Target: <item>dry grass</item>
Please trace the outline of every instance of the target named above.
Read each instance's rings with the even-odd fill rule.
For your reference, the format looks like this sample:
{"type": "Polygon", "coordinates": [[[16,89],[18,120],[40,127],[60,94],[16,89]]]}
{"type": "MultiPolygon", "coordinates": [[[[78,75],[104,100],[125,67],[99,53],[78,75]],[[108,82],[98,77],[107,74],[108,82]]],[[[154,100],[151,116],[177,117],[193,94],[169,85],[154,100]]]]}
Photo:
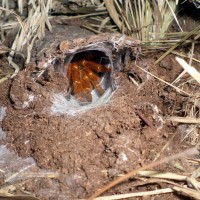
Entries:
{"type": "MultiPolygon", "coordinates": [[[[14,63],[13,58],[16,54],[18,54],[23,53],[25,58],[26,58],[26,63],[30,62],[32,48],[36,39],[40,39],[44,37],[45,35],[45,30],[46,26],[49,30],[52,30],[51,25],[49,21],[48,14],[51,4],[51,0],[41,1],[33,0],[29,2],[28,8],[29,6],[29,11],[26,18],[24,19],[18,14],[14,11],[13,10],[9,10],[9,5],[8,1],[4,2],[1,4],[7,8],[0,7],[0,11],[1,11],[0,15],[3,17],[7,16],[12,19],[12,20],[7,23],[5,23],[1,20],[2,25],[1,29],[3,33],[8,31],[14,29],[16,33],[14,37],[15,37],[11,47],[9,48],[5,47],[4,49],[8,50],[9,51],[9,55],[7,59],[9,63],[14,69],[15,70],[11,77],[12,78],[17,75],[19,71],[19,67],[17,63],[14,63]]],[[[18,8],[20,13],[23,14],[23,1],[19,0],[18,1],[18,8]]],[[[1,83],[5,78],[0,80],[1,83]]],[[[5,54],[4,50],[1,54],[5,54]]],[[[2,41],[4,39],[3,35],[2,37],[2,41]]]]}
{"type": "MultiPolygon", "coordinates": [[[[168,173],[154,172],[156,171],[145,173],[141,171],[151,168],[152,168],[161,164],[172,161],[173,160],[181,158],[181,157],[195,155],[199,154],[199,152],[196,148],[192,148],[180,153],[160,160],[161,161],[156,161],[147,165],[144,166],[138,169],[134,170],[123,176],[118,178],[102,188],[93,194],[88,200],[92,200],[94,199],[116,185],[135,176],[139,174],[143,176],[148,176],[153,178],[172,179],[172,177],[176,180],[180,180],[181,177],[183,181],[184,180],[187,181],[187,177],[183,176],[182,177],[178,175],[174,176],[176,174],[168,173]]],[[[197,188],[200,186],[198,181],[194,180],[193,183],[195,183],[195,189],[193,190],[188,188],[184,188],[181,184],[179,185],[175,183],[171,182],[172,185],[176,185],[176,187],[171,188],[173,190],[168,189],[167,187],[167,192],[180,191],[190,196],[191,197],[196,197],[198,200],[200,192],[195,190],[197,186],[197,188]]],[[[138,194],[130,194],[130,196],[128,197],[137,196],[143,196],[156,194],[155,190],[154,193],[146,194],[146,192],[138,194]]],[[[120,195],[119,198],[115,196],[117,198],[111,198],[110,199],[114,199],[127,198],[127,194],[125,194],[123,198],[123,195],[120,195]]],[[[109,198],[110,197],[100,197],[102,198],[97,198],[98,200],[109,199],[109,198]]]]}
{"type": "MultiPolygon", "coordinates": [[[[36,39],[44,37],[45,33],[45,27],[51,30],[50,18],[53,19],[54,17],[49,16],[49,11],[62,14],[65,16],[56,16],[56,21],[70,19],[81,18],[85,19],[84,27],[99,34],[102,31],[116,32],[117,31],[130,35],[141,40],[143,45],[148,47],[148,49],[154,48],[163,49],[169,48],[173,44],[180,43],[180,37],[182,43],[193,34],[193,35],[199,33],[199,29],[195,32],[189,33],[183,32],[179,24],[175,11],[178,1],[170,0],[166,0],[158,1],[158,3],[154,0],[151,2],[150,0],[134,1],[128,0],[124,2],[120,0],[90,0],[84,1],[70,0],[70,6],[66,6],[62,1],[48,0],[43,1],[33,0],[28,4],[21,0],[18,0],[18,7],[14,9],[20,14],[16,14],[13,10],[9,10],[10,6],[12,9],[12,4],[7,1],[3,1],[0,15],[3,17],[8,15],[10,20],[8,22],[0,21],[2,25],[1,30],[5,32],[12,29],[18,25],[18,30],[11,48],[10,56],[13,56],[17,52],[24,52],[24,48],[26,48],[26,62],[30,62],[31,50],[36,39]],[[173,19],[179,27],[180,32],[174,33],[166,33],[173,19]],[[71,14],[77,14],[74,16],[68,16],[71,14]],[[28,14],[27,11],[27,6],[28,8],[28,14]]],[[[1,40],[4,40],[3,33],[1,40]]]]}
{"type": "Polygon", "coordinates": [[[168,28],[174,17],[176,20],[176,16],[174,12],[176,7],[176,1],[159,1],[157,4],[154,0],[151,2],[148,0],[136,1],[132,1],[128,0],[124,2],[119,0],[115,1],[114,0],[108,1],[110,0],[103,0],[109,13],[113,20],[117,25],[120,31],[131,35],[143,41],[149,41],[159,36],[151,33],[164,33],[168,28]]]}

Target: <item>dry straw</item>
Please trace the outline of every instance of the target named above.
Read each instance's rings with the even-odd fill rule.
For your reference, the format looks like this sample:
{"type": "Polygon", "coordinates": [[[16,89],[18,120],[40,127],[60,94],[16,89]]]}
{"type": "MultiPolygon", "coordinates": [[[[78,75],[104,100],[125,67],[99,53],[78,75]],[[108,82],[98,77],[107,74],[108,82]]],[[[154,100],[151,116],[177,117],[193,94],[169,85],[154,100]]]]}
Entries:
{"type": "MultiPolygon", "coordinates": [[[[176,159],[180,159],[181,157],[195,155],[199,154],[198,150],[195,148],[191,148],[175,155],[159,160],[161,161],[156,161],[140,168],[132,171],[125,175],[116,179],[105,186],[101,189],[95,192],[88,200],[92,200],[94,199],[105,192],[106,191],[120,183],[130,178],[135,176],[140,173],[144,170],[157,166],[161,164],[169,162],[176,159]]],[[[199,191],[188,189],[190,188],[186,188],[187,191],[192,191],[190,196],[193,197],[197,197],[196,193],[197,194],[199,194],[199,191]]],[[[180,185],[180,186],[175,189],[173,188],[175,191],[179,190],[181,191],[185,189],[180,185]]],[[[148,175],[151,176],[154,174],[154,175],[158,172],[153,172],[155,173],[149,173],[148,175]]],[[[101,197],[101,200],[106,199],[110,199],[106,197],[101,197]]],[[[146,194],[144,192],[143,195],[141,194],[138,196],[146,196],[146,194]]],[[[112,199],[121,199],[119,198],[109,198],[112,199]]],[[[168,176],[170,179],[169,173],[168,176]]],[[[159,171],[160,177],[161,175],[159,171]]],[[[166,172],[165,174],[165,178],[166,176],[166,172]]],[[[122,198],[124,197],[119,196],[122,198]]],[[[163,175],[162,176],[164,179],[163,175]]],[[[167,191],[170,192],[172,191],[167,191]]],[[[148,194],[151,195],[153,194],[148,194]]],[[[131,195],[130,197],[132,197],[131,195]]]]}
{"type": "Polygon", "coordinates": [[[181,31],[182,31],[177,19],[175,12],[176,6],[178,2],[173,0],[163,0],[159,1],[151,0],[153,1],[145,0],[139,0],[133,1],[129,0],[125,1],[119,0],[104,0],[105,5],[111,17],[118,27],[121,32],[127,33],[143,41],[149,41],[160,38],[162,36],[155,33],[163,33],[167,30],[173,19],[175,19],[181,31]]]}
{"type": "MultiPolygon", "coordinates": [[[[8,1],[4,2],[3,0],[2,5],[7,8],[0,7],[1,11],[4,11],[5,15],[14,15],[19,23],[19,25],[18,30],[13,43],[11,47],[12,50],[8,59],[10,63],[11,62],[13,55],[14,57],[15,52],[20,52],[24,51],[25,48],[26,50],[26,62],[29,63],[30,61],[31,55],[31,51],[34,43],[36,39],[40,39],[44,37],[45,35],[45,30],[46,26],[49,30],[52,30],[51,24],[50,24],[48,16],[48,12],[51,7],[52,0],[43,0],[45,1],[37,0],[30,0],[28,4],[28,9],[29,11],[26,18],[24,20],[15,12],[11,10],[9,10],[9,6],[8,1]]],[[[23,5],[24,1],[20,0],[18,0],[18,8],[21,14],[23,13],[23,7],[26,5],[23,5]]],[[[6,26],[2,26],[3,30],[6,26]]]]}

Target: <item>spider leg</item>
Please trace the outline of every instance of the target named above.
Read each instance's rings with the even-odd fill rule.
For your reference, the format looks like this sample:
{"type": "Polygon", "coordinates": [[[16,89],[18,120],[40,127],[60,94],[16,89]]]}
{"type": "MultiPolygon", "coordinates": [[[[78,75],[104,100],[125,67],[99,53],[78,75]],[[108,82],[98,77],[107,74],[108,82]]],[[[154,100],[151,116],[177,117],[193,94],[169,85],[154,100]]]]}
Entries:
{"type": "Polygon", "coordinates": [[[73,86],[73,92],[76,97],[80,102],[84,102],[86,101],[83,95],[84,91],[83,84],[82,86],[81,70],[79,68],[78,64],[74,63],[73,62],[71,69],[72,84],[73,86]]]}
{"type": "Polygon", "coordinates": [[[88,76],[85,72],[86,71],[81,70],[82,76],[82,85],[84,89],[84,93],[86,98],[88,102],[92,102],[92,97],[91,92],[93,87],[92,86],[91,81],[90,83],[90,78],[88,76]]]}
{"type": "Polygon", "coordinates": [[[98,94],[101,96],[104,94],[105,90],[101,87],[100,82],[100,77],[93,72],[90,68],[84,67],[84,70],[89,78],[91,83],[92,83],[93,87],[97,90],[98,94]]]}
{"type": "Polygon", "coordinates": [[[98,73],[105,72],[109,72],[112,70],[109,68],[105,67],[105,66],[92,61],[84,60],[82,60],[81,63],[82,66],[90,68],[92,70],[93,70],[98,73]]]}

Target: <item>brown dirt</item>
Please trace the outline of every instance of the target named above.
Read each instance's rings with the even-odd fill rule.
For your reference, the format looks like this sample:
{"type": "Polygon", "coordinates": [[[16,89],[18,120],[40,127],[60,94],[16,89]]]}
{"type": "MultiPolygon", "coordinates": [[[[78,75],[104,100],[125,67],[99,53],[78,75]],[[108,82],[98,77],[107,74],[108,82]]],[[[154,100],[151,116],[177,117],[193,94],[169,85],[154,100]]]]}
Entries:
{"type": "MultiPolygon", "coordinates": [[[[25,185],[25,190],[37,195],[43,199],[70,199],[85,198],[90,196],[94,192],[117,177],[119,174],[123,174],[150,162],[159,154],[164,146],[175,133],[175,136],[165,151],[161,153],[160,158],[180,152],[190,146],[184,142],[180,143],[182,137],[177,130],[177,126],[173,125],[169,122],[165,121],[165,117],[173,115],[184,116],[188,97],[180,94],[168,86],[143,72],[135,66],[132,61],[122,72],[116,72],[116,78],[118,86],[111,99],[110,102],[100,107],[95,108],[74,117],[65,115],[57,116],[51,114],[50,111],[52,93],[67,92],[67,82],[65,78],[52,71],[51,78],[46,80],[33,81],[32,75],[38,69],[33,65],[28,66],[25,70],[20,72],[12,81],[8,81],[0,85],[0,106],[7,106],[7,114],[2,123],[3,130],[7,132],[7,139],[3,142],[13,149],[22,157],[33,157],[40,168],[58,171],[62,174],[58,179],[40,179],[30,182],[25,185]],[[139,116],[138,111],[150,121],[155,129],[150,128],[139,116]],[[138,87],[131,81],[129,76],[133,77],[139,82],[140,86],[138,87]],[[29,101],[32,94],[34,94],[34,100],[24,104],[29,101]],[[160,118],[162,118],[165,122],[161,128],[160,118]],[[154,111],[158,108],[158,112],[154,111]]],[[[153,54],[145,57],[140,57],[137,64],[163,79],[170,82],[178,76],[182,70],[176,63],[173,56],[168,56],[157,66],[153,64],[156,58],[153,54]]],[[[135,187],[139,180],[130,180],[110,190],[107,194],[122,193],[133,191],[144,191],[163,187],[166,185],[160,184],[152,184],[135,187]]],[[[176,172],[181,173],[181,170],[175,167],[175,161],[156,168],[160,170],[176,172]]],[[[166,195],[156,196],[155,199],[182,199],[184,198],[174,194],[164,194],[166,195]]],[[[179,160],[179,162],[186,172],[191,172],[194,168],[185,160],[179,160]]],[[[190,90],[189,85],[183,89],[190,90]]]]}

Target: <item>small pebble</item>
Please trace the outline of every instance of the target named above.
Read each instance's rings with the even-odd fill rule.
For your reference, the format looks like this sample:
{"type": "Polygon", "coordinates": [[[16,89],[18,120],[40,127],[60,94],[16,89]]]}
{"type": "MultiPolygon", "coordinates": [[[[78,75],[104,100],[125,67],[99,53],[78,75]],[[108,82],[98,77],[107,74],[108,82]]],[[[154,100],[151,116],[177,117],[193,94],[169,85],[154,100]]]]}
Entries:
{"type": "Polygon", "coordinates": [[[109,134],[111,134],[113,132],[113,128],[108,122],[105,126],[105,132],[109,134]]]}

